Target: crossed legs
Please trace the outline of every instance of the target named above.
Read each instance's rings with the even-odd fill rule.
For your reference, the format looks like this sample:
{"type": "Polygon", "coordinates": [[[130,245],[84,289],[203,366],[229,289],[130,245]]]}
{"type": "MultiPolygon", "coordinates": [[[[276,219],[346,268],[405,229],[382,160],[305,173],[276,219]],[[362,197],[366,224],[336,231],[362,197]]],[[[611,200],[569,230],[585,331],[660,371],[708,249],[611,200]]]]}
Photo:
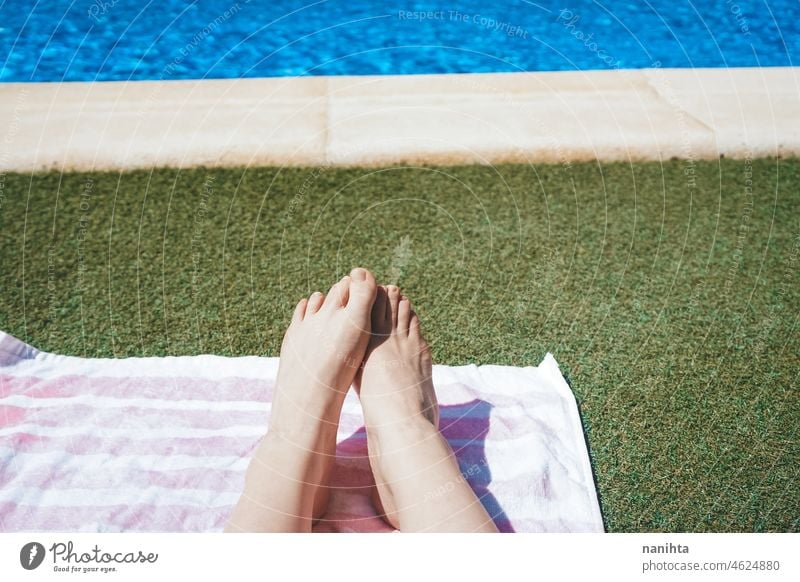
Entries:
{"type": "Polygon", "coordinates": [[[422,336],[419,319],[397,287],[378,287],[371,273],[363,269],[357,269],[334,285],[326,296],[316,292],[298,304],[284,339],[269,429],[248,467],[244,491],[225,531],[308,532],[327,507],[329,492],[327,486],[333,465],[339,416],[347,390],[353,384],[360,395],[366,425],[370,463],[377,484],[372,502],[389,523],[402,531],[495,532],[495,525],[460,472],[451,448],[438,431],[438,407],[431,377],[432,364],[428,347],[422,336]],[[446,491],[448,495],[432,495],[436,491],[446,491]]]}

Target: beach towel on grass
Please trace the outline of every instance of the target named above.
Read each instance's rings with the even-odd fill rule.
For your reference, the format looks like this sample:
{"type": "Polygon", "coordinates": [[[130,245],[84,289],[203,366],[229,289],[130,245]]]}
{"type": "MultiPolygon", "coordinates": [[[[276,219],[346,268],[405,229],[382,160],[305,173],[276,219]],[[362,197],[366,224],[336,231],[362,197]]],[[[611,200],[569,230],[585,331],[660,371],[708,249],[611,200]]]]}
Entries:
{"type": "MultiPolygon", "coordinates": [[[[202,532],[221,531],[243,488],[244,474],[252,452],[266,430],[278,358],[204,356],[92,359],[44,353],[0,331],[0,529],[5,532],[32,531],[153,531],[202,532]]],[[[602,520],[576,403],[551,354],[538,367],[474,366],[434,366],[434,381],[441,406],[441,430],[454,449],[464,475],[502,531],[535,532],[543,531],[602,532],[602,520]]],[[[326,519],[314,528],[320,531],[392,531],[375,513],[368,497],[372,483],[360,405],[351,390],[343,407],[333,482],[334,491],[326,519]]]]}

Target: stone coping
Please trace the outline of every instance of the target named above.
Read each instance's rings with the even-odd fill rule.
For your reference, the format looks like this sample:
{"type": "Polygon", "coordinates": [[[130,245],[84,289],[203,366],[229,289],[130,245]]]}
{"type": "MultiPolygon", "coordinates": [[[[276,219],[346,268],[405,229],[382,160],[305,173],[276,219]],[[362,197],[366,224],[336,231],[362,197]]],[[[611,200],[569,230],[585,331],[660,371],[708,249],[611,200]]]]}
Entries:
{"type": "Polygon", "coordinates": [[[404,163],[444,164],[522,162],[555,163],[595,160],[711,159],[719,157],[800,156],[800,67],[723,69],[650,69],[611,71],[277,78],[220,80],[0,84],[0,171],[123,169],[159,166],[183,167],[200,166],[297,165],[371,166],[404,163]]]}

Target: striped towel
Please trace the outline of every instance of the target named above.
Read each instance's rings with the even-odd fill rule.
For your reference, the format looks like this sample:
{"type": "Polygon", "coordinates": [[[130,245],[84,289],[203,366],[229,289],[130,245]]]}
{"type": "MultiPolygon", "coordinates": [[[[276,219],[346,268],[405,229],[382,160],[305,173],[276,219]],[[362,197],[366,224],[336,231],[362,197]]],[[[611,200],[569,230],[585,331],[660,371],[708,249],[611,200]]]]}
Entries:
{"type": "MultiPolygon", "coordinates": [[[[90,359],[44,353],[0,331],[0,529],[5,532],[34,531],[179,531],[200,532],[221,531],[241,492],[250,456],[266,430],[278,358],[199,356],[152,358],[90,359]]],[[[434,380],[441,405],[441,431],[455,450],[462,472],[502,531],[604,531],[577,405],[552,355],[548,354],[538,367],[472,366],[434,366],[434,380]]],[[[391,531],[375,513],[368,498],[372,481],[360,406],[351,390],[344,405],[332,485],[334,489],[327,517],[315,527],[320,531],[391,531]]]]}

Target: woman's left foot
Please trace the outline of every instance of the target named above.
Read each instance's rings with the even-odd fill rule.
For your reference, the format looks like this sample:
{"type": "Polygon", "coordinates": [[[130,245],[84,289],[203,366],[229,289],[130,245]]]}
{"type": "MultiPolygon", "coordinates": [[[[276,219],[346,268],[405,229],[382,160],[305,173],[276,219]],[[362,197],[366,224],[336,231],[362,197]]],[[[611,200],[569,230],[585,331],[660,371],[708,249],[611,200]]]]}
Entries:
{"type": "Polygon", "coordinates": [[[332,287],[326,296],[318,292],[299,302],[283,341],[268,436],[288,443],[311,454],[315,466],[309,469],[308,479],[314,490],[313,516],[317,520],[324,514],[329,496],[327,486],[335,457],[336,436],[343,400],[363,360],[371,329],[370,316],[376,293],[376,284],[373,275],[364,268],[356,268],[332,287]]]}

